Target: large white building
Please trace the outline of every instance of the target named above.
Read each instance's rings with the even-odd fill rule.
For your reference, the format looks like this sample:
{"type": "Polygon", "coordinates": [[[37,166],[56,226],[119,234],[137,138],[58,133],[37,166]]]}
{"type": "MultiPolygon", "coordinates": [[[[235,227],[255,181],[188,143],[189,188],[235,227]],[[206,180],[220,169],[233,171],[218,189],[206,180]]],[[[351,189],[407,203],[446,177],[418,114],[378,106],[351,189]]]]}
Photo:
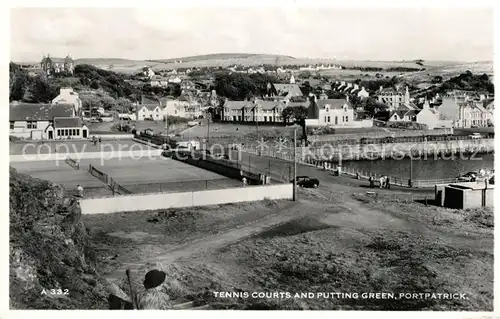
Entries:
{"type": "Polygon", "coordinates": [[[441,115],[441,119],[452,121],[454,127],[459,128],[486,127],[494,124],[494,100],[476,100],[458,97],[447,96],[442,98],[442,103],[438,108],[441,115]]]}
{"type": "Polygon", "coordinates": [[[191,119],[195,119],[200,117],[203,113],[201,108],[201,104],[197,100],[186,95],[183,95],[177,98],[169,98],[161,100],[162,113],[164,117],[172,116],[176,116],[191,119]]]}
{"type": "Polygon", "coordinates": [[[79,97],[78,93],[73,90],[74,89],[70,87],[60,88],[60,94],[52,100],[52,104],[70,104],[74,106],[76,116],[81,116],[82,108],[82,101],[79,97]]]}
{"type": "Polygon", "coordinates": [[[17,103],[10,104],[9,120],[10,124],[9,135],[21,138],[37,140],[44,139],[52,140],[57,139],[65,139],[70,138],[74,139],[89,138],[89,131],[80,118],[76,116],[73,104],[39,104],[17,103]]]}

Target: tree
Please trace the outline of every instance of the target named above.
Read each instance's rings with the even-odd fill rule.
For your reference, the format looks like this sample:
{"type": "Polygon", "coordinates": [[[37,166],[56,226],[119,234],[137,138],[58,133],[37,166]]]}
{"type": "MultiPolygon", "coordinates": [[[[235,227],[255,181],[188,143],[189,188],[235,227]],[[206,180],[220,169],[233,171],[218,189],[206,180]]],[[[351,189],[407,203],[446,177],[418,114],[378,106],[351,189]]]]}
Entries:
{"type": "Polygon", "coordinates": [[[283,110],[281,115],[284,122],[285,123],[289,123],[290,119],[294,116],[294,112],[293,107],[287,107],[284,109],[283,110]]]}
{"type": "Polygon", "coordinates": [[[307,117],[308,113],[308,109],[305,107],[300,106],[298,107],[286,107],[282,112],[282,117],[285,123],[289,123],[290,120],[293,119],[295,123],[300,125],[302,128],[302,135],[305,141],[307,142],[307,137],[305,121],[307,117]]]}
{"type": "Polygon", "coordinates": [[[11,101],[22,101],[25,94],[26,87],[28,86],[29,79],[27,74],[23,71],[19,70],[14,72],[12,81],[11,79],[9,99],[11,101]]]}
{"type": "Polygon", "coordinates": [[[431,83],[435,84],[438,83],[442,83],[443,79],[443,77],[441,76],[434,76],[432,80],[431,79],[431,83]]]}

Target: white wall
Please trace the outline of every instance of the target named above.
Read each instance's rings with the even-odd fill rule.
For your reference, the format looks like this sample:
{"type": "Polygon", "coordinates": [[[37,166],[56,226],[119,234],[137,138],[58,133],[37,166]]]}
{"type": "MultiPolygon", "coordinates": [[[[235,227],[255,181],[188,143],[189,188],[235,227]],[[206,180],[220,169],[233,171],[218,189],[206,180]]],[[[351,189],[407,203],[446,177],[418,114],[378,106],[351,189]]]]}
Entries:
{"type": "Polygon", "coordinates": [[[129,195],[105,198],[85,199],[80,201],[82,214],[102,214],[129,211],[136,211],[186,207],[203,206],[240,202],[257,201],[267,198],[272,199],[292,199],[293,193],[293,184],[279,184],[281,185],[257,186],[250,186],[246,187],[192,192],[138,195],[129,195]]]}

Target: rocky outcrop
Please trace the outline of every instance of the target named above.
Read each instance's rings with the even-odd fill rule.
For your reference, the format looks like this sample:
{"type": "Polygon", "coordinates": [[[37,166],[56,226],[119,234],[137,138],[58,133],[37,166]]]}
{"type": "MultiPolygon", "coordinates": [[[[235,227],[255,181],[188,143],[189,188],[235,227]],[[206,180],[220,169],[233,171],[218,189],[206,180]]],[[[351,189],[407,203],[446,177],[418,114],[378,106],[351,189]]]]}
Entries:
{"type": "Polygon", "coordinates": [[[105,287],[106,283],[100,279],[95,269],[95,254],[89,245],[87,233],[84,225],[80,219],[81,213],[77,199],[65,197],[62,187],[51,183],[18,173],[11,167],[10,175],[10,307],[14,309],[106,309],[107,305],[105,287]]]}

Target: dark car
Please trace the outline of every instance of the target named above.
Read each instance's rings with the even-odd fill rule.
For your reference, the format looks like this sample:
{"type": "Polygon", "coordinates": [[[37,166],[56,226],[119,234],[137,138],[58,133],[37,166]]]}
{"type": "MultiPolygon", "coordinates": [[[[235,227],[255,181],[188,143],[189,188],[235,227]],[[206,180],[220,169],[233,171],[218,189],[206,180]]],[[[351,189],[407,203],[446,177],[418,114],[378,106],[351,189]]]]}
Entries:
{"type": "MultiPolygon", "coordinates": [[[[319,180],[315,178],[313,178],[306,176],[297,176],[296,179],[297,186],[307,188],[317,188],[319,185],[319,180]]],[[[293,182],[293,181],[294,180],[290,181],[293,182]]]]}

